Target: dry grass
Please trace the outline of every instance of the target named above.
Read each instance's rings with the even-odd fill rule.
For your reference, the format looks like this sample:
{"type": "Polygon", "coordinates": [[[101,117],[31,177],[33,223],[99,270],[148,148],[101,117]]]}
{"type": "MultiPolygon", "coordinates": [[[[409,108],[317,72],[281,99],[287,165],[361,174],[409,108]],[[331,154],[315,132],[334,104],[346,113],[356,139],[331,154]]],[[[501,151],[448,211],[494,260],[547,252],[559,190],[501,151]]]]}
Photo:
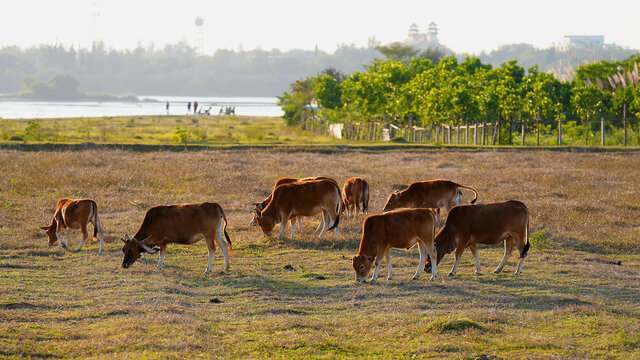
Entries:
{"type": "MultiPolygon", "coordinates": [[[[134,153],[114,151],[36,152],[0,151],[0,357],[23,358],[189,358],[193,357],[276,358],[308,357],[453,358],[634,358],[640,357],[640,195],[637,184],[640,165],[637,155],[534,152],[476,152],[297,153],[273,151],[218,151],[190,153],[134,153]],[[282,241],[264,238],[257,229],[248,227],[251,202],[262,199],[279,176],[331,176],[339,180],[361,175],[371,182],[371,211],[380,211],[390,190],[421,179],[449,178],[478,188],[481,202],[518,198],[529,206],[535,241],[524,266],[523,275],[514,279],[515,255],[501,274],[491,273],[503,254],[500,247],[480,248],[484,275],[474,276],[471,253],[466,252],[457,277],[447,277],[451,255],[446,258],[434,283],[425,276],[414,282],[409,280],[418,262],[417,251],[392,251],[395,276],[393,281],[381,280],[376,284],[355,284],[350,259],[358,247],[362,218],[343,220],[341,238],[316,239],[309,230],[318,220],[306,220],[304,235],[282,241]],[[191,246],[169,246],[163,271],[155,270],[157,255],[148,255],[127,270],[122,269],[119,237],[136,230],[146,209],[153,205],[207,200],[219,202],[227,212],[234,249],[230,272],[222,274],[222,255],[218,251],[213,274],[204,275],[207,257],[204,242],[191,246]],[[98,244],[88,243],[80,253],[49,247],[39,226],[47,224],[59,197],[89,197],[97,200],[107,241],[105,254],[97,254],[98,244]]],[[[77,245],[80,233],[72,233],[71,246],[77,245]]]]}

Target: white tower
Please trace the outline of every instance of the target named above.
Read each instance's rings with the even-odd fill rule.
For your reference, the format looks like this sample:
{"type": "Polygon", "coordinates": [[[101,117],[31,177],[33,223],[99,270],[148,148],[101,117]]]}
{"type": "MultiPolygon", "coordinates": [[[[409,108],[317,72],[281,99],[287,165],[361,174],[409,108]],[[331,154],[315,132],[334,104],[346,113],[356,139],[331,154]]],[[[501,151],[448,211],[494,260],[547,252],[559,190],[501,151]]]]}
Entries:
{"type": "Polygon", "coordinates": [[[195,33],[195,48],[196,56],[202,56],[204,53],[203,26],[204,22],[202,18],[198,16],[195,20],[195,24],[196,28],[195,33]]]}

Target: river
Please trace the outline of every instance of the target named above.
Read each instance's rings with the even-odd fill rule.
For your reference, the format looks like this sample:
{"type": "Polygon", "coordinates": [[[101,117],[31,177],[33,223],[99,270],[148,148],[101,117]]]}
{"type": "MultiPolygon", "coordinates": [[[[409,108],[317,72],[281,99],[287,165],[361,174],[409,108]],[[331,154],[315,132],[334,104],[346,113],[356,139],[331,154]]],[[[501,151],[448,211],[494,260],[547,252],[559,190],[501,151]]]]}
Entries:
{"type": "Polygon", "coordinates": [[[235,107],[235,114],[249,116],[280,116],[284,113],[277,103],[277,97],[230,97],[164,96],[142,95],[139,99],[147,99],[153,101],[129,102],[69,101],[32,101],[0,100],[0,118],[8,119],[33,118],[99,117],[110,116],[145,115],[167,115],[166,102],[169,101],[169,115],[187,115],[187,103],[197,101],[199,109],[206,110],[210,108],[210,115],[217,115],[222,107],[235,107]]]}

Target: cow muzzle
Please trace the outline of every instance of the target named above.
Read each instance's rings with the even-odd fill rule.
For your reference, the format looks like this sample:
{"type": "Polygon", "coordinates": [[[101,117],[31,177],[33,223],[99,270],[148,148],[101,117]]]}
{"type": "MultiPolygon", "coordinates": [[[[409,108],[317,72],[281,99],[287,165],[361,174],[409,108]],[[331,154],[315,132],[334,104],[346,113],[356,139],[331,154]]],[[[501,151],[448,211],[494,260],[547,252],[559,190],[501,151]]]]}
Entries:
{"type": "Polygon", "coordinates": [[[366,282],[366,281],[365,277],[356,277],[356,282],[362,282],[362,283],[366,282]]]}
{"type": "Polygon", "coordinates": [[[123,261],[122,266],[124,269],[128,269],[130,266],[130,264],[128,263],[124,263],[123,261]]]}

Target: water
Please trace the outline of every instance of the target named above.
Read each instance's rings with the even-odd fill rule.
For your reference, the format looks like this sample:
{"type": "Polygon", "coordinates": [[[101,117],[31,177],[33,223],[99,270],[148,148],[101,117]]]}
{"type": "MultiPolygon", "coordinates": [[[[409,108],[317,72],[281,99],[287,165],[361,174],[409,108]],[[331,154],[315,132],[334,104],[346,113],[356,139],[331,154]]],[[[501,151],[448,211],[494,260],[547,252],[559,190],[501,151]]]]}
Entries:
{"type": "Polygon", "coordinates": [[[0,118],[8,119],[29,118],[52,118],[85,117],[120,116],[137,115],[166,115],[166,101],[170,102],[169,115],[185,115],[187,111],[187,103],[197,101],[200,109],[207,109],[211,107],[210,115],[217,115],[221,107],[228,106],[235,106],[235,115],[258,116],[280,116],[284,113],[277,105],[277,98],[273,97],[196,97],[174,96],[139,96],[139,99],[150,99],[158,102],[110,102],[88,101],[6,101],[0,100],[0,118]]]}

